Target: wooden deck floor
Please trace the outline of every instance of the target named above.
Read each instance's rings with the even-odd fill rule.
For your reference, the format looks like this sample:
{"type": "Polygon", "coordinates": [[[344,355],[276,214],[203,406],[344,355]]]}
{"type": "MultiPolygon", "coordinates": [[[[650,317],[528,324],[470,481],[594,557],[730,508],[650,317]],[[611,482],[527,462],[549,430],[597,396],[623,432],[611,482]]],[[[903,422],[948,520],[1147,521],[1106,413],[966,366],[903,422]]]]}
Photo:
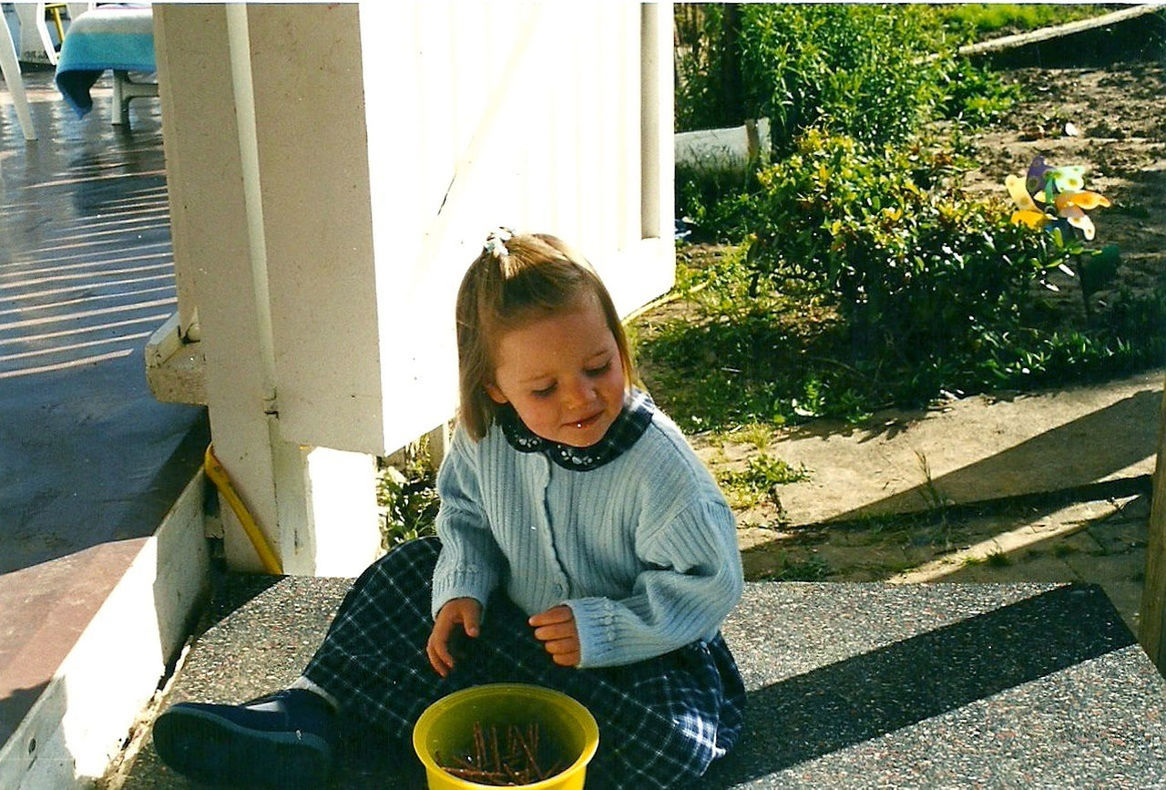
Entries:
{"type": "Polygon", "coordinates": [[[0,91],[0,744],[12,735],[125,568],[198,465],[207,440],[204,409],[156,402],[146,386],[142,351],[149,335],[176,309],[159,107],[156,98],[133,102],[131,131],[110,125],[108,76],[97,85],[95,111],[81,120],[60,100],[49,70],[26,71],[26,83],[38,140],[25,143],[7,91],[0,91]]]}

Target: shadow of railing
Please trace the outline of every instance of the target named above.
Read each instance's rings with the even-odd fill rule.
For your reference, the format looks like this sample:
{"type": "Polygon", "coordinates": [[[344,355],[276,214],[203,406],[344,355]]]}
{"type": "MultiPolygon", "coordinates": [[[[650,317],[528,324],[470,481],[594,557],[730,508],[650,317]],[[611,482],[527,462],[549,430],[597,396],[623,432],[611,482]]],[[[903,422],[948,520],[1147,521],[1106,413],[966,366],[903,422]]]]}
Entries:
{"type": "Polygon", "coordinates": [[[1146,389],[1075,419],[1056,426],[1028,440],[879,500],[836,515],[831,521],[845,522],[875,515],[922,510],[937,497],[958,502],[988,501],[1022,493],[1054,492],[1111,479],[1123,470],[1154,456],[1157,451],[1155,426],[1163,396],[1163,389],[1146,389]]]}
{"type": "Polygon", "coordinates": [[[1136,643],[1099,587],[1067,585],[1018,602],[749,692],[746,733],[740,746],[708,775],[704,788],[722,787],[769,775],[862,742],[870,740],[1136,643]]]}

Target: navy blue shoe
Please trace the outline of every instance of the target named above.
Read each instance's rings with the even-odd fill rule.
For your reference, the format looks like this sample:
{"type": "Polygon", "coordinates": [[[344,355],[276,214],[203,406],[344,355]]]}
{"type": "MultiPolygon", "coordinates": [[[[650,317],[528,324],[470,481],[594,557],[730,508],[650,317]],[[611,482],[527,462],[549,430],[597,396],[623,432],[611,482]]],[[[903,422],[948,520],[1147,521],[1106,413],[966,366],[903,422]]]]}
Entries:
{"type": "Polygon", "coordinates": [[[330,704],[319,695],[305,689],[289,689],[239,705],[181,703],[174,705],[158,717],[153,726],[154,749],[166,765],[194,781],[207,784],[279,788],[318,788],[324,786],[329,776],[338,732],[337,716],[330,704]]]}

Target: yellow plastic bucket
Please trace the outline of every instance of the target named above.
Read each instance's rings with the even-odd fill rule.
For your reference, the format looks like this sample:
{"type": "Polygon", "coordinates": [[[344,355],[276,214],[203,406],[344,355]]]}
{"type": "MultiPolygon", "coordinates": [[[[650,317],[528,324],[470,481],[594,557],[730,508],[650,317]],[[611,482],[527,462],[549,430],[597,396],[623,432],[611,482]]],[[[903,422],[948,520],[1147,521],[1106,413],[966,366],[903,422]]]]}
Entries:
{"type": "Polygon", "coordinates": [[[435,702],[422,713],[413,730],[413,747],[424,765],[430,790],[457,790],[498,786],[497,782],[461,778],[448,772],[439,764],[450,765],[481,752],[482,736],[475,736],[475,724],[484,736],[487,757],[485,769],[491,769],[498,764],[492,745],[497,742],[501,754],[507,747],[505,740],[512,726],[519,728],[518,732],[530,732],[527,728],[537,725],[538,735],[537,761],[546,772],[557,762],[562,769],[544,779],[511,785],[532,790],[578,790],[583,788],[586,769],[598,746],[598,729],[595,719],[585,707],[569,696],[553,690],[529,684],[498,683],[478,686],[453,693],[435,702]]]}

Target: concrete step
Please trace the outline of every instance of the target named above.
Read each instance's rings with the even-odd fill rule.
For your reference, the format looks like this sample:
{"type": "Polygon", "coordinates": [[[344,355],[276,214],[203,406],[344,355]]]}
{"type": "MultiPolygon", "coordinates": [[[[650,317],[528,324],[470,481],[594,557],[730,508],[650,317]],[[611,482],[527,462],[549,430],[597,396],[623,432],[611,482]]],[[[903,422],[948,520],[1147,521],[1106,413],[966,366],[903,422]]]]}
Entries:
{"type": "Polygon", "coordinates": [[[14,651],[0,668],[0,680],[17,690],[0,699],[4,739],[0,746],[0,788],[37,790],[92,786],[118,754],[139,715],[153,697],[174,656],[178,653],[209,593],[210,557],[203,525],[204,480],[201,471],[190,480],[151,536],[102,545],[83,555],[8,574],[4,578],[10,588],[28,584],[25,607],[12,607],[14,651]]]}
{"type": "MultiPolygon", "coordinates": [[[[1166,783],[1166,684],[1098,586],[1053,584],[915,584],[750,583],[723,631],[741,667],[749,693],[747,735],[741,746],[709,775],[706,788],[925,786],[1160,786],[1166,783]]],[[[289,684],[315,649],[350,582],[346,580],[232,575],[223,580],[209,615],[157,709],[182,700],[238,702],[289,684]]],[[[367,736],[346,741],[333,788],[421,787],[419,775],[394,752],[367,736]]],[[[146,726],[107,789],[181,788],[189,785],[157,761],[146,726]]]]}

